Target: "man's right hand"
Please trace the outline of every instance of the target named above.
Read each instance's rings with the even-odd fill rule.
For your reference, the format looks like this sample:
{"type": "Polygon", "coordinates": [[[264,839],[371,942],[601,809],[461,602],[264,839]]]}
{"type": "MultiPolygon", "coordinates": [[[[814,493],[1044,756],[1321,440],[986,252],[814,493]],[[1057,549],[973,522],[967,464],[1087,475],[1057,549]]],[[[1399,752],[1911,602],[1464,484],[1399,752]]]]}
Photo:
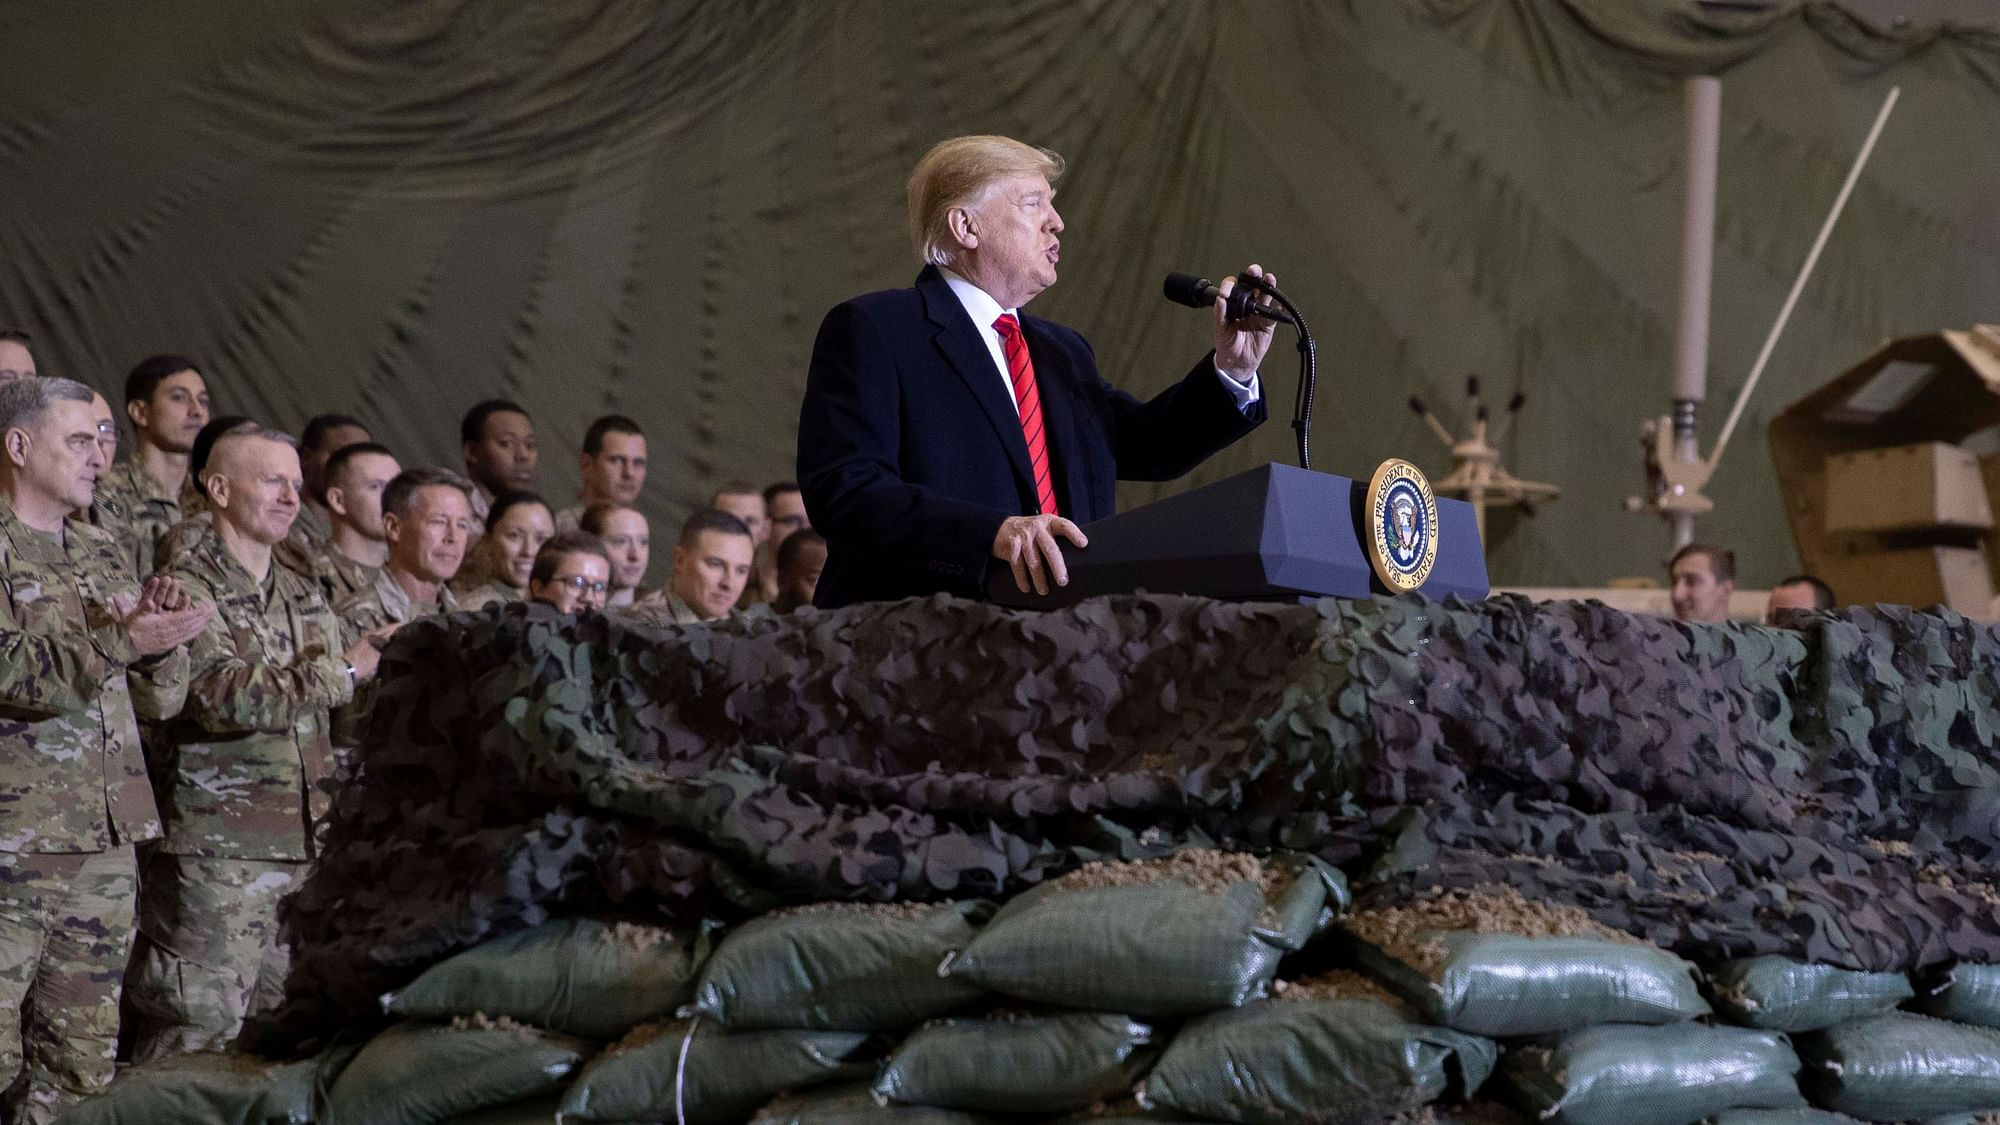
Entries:
{"type": "Polygon", "coordinates": [[[1048,595],[1051,576],[1056,586],[1067,586],[1068,574],[1056,537],[1061,536],[1080,548],[1088,545],[1087,538],[1077,525],[1063,517],[1051,515],[1009,517],[1003,521],[995,539],[992,552],[994,557],[1010,564],[1019,591],[1048,595]]]}

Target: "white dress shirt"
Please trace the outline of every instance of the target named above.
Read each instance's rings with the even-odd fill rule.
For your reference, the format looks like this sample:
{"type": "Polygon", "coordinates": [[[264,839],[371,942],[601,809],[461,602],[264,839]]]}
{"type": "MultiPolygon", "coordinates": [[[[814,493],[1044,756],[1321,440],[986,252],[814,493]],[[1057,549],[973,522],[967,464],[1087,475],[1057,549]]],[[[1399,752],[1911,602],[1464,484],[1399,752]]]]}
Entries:
{"type": "MultiPolygon", "coordinates": [[[[1012,380],[1001,337],[993,323],[1003,314],[1013,314],[1019,324],[1020,318],[1018,309],[1003,309],[993,297],[973,283],[948,269],[940,267],[940,271],[952,291],[965,309],[985,343],[1010,402],[1015,402],[1017,413],[1020,405],[1015,401],[1012,380]]],[[[1261,397],[1260,376],[1254,372],[1247,384],[1237,382],[1216,367],[1216,374],[1235,402],[1240,411],[1247,412],[1261,397]]]]}

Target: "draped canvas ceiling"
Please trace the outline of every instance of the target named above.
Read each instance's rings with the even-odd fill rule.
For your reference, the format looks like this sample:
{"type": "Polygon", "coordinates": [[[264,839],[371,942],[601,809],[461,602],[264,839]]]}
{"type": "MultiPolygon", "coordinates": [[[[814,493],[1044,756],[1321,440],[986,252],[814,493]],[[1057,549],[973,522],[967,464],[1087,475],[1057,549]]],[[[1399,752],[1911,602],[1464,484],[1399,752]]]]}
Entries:
{"type": "MultiPolygon", "coordinates": [[[[1617,505],[1640,485],[1637,426],[1667,403],[1680,209],[1681,78],[1708,71],[1725,79],[1709,433],[1721,421],[1883,95],[1898,84],[1904,96],[1711,491],[1721,506],[1699,534],[1738,546],[1749,581],[1769,581],[1794,564],[1761,429],[1774,410],[1892,336],[2000,316],[2000,31],[1919,21],[1885,30],[1833,2],[1710,15],[1664,0],[1295,0],[1255,5],[1152,0],[1049,0],[1007,5],[937,2],[346,0],[256,5],[158,1],[16,5],[0,10],[0,320],[33,332],[42,368],[112,389],[139,355],[173,349],[202,359],[219,406],[293,426],[320,409],[356,411],[408,460],[457,464],[456,418],[481,397],[514,396],[538,419],[548,492],[569,499],[582,429],[602,411],[632,413],[652,435],[654,516],[670,525],[721,479],[789,477],[798,397],[817,320],[833,302],[914,276],[901,213],[903,176],[927,145],[954,132],[1004,131],[1066,154],[1064,279],[1034,309],[1084,330],[1113,381],[1144,394],[1166,383],[1205,345],[1205,320],[1157,296],[1169,268],[1218,274],[1261,260],[1308,311],[1322,348],[1316,467],[1358,476],[1397,453],[1442,476],[1449,462],[1404,403],[1414,393],[1455,409],[1465,375],[1531,398],[1508,449],[1515,471],[1567,490],[1535,517],[1495,520],[1495,579],[1556,585],[1659,570],[1665,532],[1617,505]]],[[[1293,454],[1280,420],[1200,470],[1196,482],[1293,454]]],[[[1291,405],[1292,353],[1281,345],[1264,371],[1280,414],[1291,405]]],[[[1136,504],[1183,484],[1127,491],[1136,504]]]]}

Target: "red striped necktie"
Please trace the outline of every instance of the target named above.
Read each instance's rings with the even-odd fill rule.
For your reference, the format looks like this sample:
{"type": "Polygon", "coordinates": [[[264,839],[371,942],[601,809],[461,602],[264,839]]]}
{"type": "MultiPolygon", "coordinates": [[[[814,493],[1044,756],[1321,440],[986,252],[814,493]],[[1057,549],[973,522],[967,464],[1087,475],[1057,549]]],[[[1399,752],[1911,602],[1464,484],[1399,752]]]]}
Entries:
{"type": "Polygon", "coordinates": [[[1044,423],[1033,365],[1023,334],[1015,317],[1004,312],[993,324],[1002,341],[1014,395],[1034,476],[1040,515],[1056,515],[1058,511],[1047,450],[1044,423]]]}

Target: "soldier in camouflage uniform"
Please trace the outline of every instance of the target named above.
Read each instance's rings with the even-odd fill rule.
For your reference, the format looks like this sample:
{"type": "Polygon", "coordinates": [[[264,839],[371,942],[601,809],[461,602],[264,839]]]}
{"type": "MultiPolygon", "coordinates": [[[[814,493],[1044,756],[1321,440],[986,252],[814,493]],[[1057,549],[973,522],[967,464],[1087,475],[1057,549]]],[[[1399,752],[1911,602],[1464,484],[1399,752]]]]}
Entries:
{"type": "Polygon", "coordinates": [[[147,861],[140,905],[140,944],[129,992],[135,1062],[184,1051],[220,1048],[234,1038],[246,1017],[280,997],[287,956],[276,935],[276,906],[316,853],[315,829],[326,813],[336,769],[328,711],[351,700],[356,684],[373,676],[379,654],[366,642],[343,651],[339,626],[314,580],[283,565],[276,556],[298,512],[302,483],[296,446],[288,436],[262,429],[231,434],[218,441],[206,481],[212,512],[188,539],[171,572],[201,603],[219,607],[213,622],[193,641],[187,706],[167,730],[153,760],[166,836],[147,861]]]}
{"type": "Polygon", "coordinates": [[[110,1081],[116,1047],[119,997],[133,930],[137,843],[161,835],[140,746],[136,717],[166,718],[180,708],[188,669],[186,641],[202,629],[212,611],[192,604],[170,579],[134,580],[121,547],[108,534],[66,515],[91,507],[91,480],[105,468],[87,388],[66,379],[41,379],[0,387],[0,703],[0,1077],[9,1086],[0,1113],[14,1122],[50,1122],[61,1108],[110,1081]]]}
{"type": "Polygon", "coordinates": [[[182,356],[162,355],[142,360],[128,376],[125,389],[126,408],[138,440],[128,457],[97,482],[99,506],[106,516],[105,527],[126,542],[134,576],[142,577],[154,573],[155,546],[167,530],[187,516],[182,507],[193,494],[188,469],[193,442],[209,416],[209,402],[203,378],[192,362],[182,356]]]}
{"type": "Polygon", "coordinates": [[[667,587],[638,599],[627,612],[639,618],[664,623],[691,624],[727,618],[735,611],[742,593],[754,577],[755,544],[750,529],[734,515],[718,510],[698,511],[685,522],[673,554],[673,569],[667,587]]]}
{"type": "Polygon", "coordinates": [[[382,508],[383,493],[402,470],[394,456],[385,447],[370,442],[345,446],[329,457],[325,470],[325,496],[331,516],[332,529],[328,544],[316,555],[321,579],[329,604],[337,606],[373,587],[389,554],[382,508]]]}
{"type": "MultiPolygon", "coordinates": [[[[457,572],[473,537],[470,482],[447,470],[411,469],[398,474],[382,492],[383,525],[389,548],[384,566],[369,586],[337,606],[347,643],[384,643],[399,626],[421,617],[453,612],[460,608],[447,583],[457,572]]],[[[343,748],[358,745],[371,712],[373,691],[362,690],[353,703],[335,712],[335,742],[343,748]]]]}
{"type": "Polygon", "coordinates": [[[361,421],[345,414],[327,413],[310,418],[301,432],[301,464],[305,485],[303,503],[290,537],[316,556],[330,547],[333,525],[333,513],[325,500],[329,480],[328,467],[332,456],[348,446],[373,444],[372,434],[361,421]]]}
{"type": "Polygon", "coordinates": [[[350,641],[371,633],[380,634],[417,618],[456,611],[459,607],[447,584],[458,571],[475,527],[471,507],[472,486],[463,478],[442,469],[415,469],[402,472],[383,490],[383,524],[389,548],[385,566],[371,587],[337,607],[350,641]]]}

